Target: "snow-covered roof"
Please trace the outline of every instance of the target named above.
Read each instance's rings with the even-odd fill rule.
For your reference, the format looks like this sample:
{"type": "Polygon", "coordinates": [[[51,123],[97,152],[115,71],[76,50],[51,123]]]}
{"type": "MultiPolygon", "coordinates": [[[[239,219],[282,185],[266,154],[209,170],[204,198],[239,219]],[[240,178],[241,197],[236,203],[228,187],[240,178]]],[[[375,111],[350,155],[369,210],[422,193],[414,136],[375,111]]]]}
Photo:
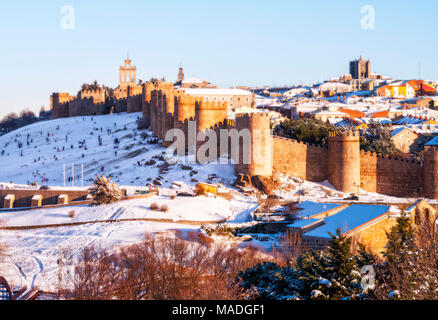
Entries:
{"type": "Polygon", "coordinates": [[[324,224],[306,233],[305,236],[309,236],[325,238],[330,238],[329,232],[332,234],[336,234],[336,230],[340,228],[342,233],[345,233],[365,224],[386,214],[390,207],[381,205],[368,205],[354,204],[338,213],[325,218],[324,219],[324,224]]]}
{"type": "Polygon", "coordinates": [[[311,217],[313,216],[327,211],[341,206],[340,204],[328,203],[318,203],[310,201],[304,201],[295,206],[301,210],[296,211],[295,216],[298,218],[304,218],[311,217]]]}
{"type": "Polygon", "coordinates": [[[185,89],[181,89],[187,94],[196,96],[196,95],[200,96],[207,95],[245,95],[250,96],[253,94],[249,91],[248,91],[241,89],[233,89],[211,88],[187,88],[185,89]]]}
{"type": "Polygon", "coordinates": [[[420,124],[426,122],[426,119],[421,119],[409,117],[405,117],[403,118],[398,120],[394,122],[395,125],[410,124],[420,124]]]}
{"type": "Polygon", "coordinates": [[[181,83],[185,84],[190,83],[188,84],[202,83],[205,81],[199,78],[191,77],[193,78],[188,78],[181,81],[181,83]]]}
{"type": "Polygon", "coordinates": [[[319,88],[320,89],[325,90],[332,89],[336,89],[349,90],[350,88],[350,86],[339,82],[327,82],[325,83],[320,85],[319,88]]]}
{"type": "Polygon", "coordinates": [[[393,137],[397,135],[406,129],[410,130],[410,129],[404,126],[402,126],[400,127],[394,128],[391,133],[393,137]]]}

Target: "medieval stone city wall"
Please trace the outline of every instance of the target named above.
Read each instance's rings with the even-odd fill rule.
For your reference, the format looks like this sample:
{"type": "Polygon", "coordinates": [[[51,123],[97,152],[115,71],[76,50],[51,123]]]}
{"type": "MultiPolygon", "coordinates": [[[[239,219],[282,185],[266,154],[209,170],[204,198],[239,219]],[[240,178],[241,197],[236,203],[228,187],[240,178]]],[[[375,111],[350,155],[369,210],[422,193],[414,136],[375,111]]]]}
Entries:
{"type": "Polygon", "coordinates": [[[375,192],[398,197],[421,197],[424,193],[423,165],[419,162],[415,161],[408,161],[405,159],[391,158],[375,154],[375,153],[360,151],[360,180],[362,189],[371,192],[375,192]]]}
{"type": "Polygon", "coordinates": [[[143,86],[139,85],[132,86],[131,85],[127,87],[127,112],[130,113],[138,112],[142,111],[142,98],[143,86]]]}
{"type": "Polygon", "coordinates": [[[285,174],[298,177],[310,181],[319,182],[327,180],[338,190],[345,192],[358,193],[360,189],[370,192],[374,192],[397,197],[425,197],[433,199],[438,199],[438,152],[434,150],[426,151],[424,163],[403,159],[386,157],[370,152],[360,151],[359,143],[357,139],[357,133],[347,133],[329,137],[327,148],[280,137],[274,137],[273,167],[275,171],[285,174]]]}
{"type": "Polygon", "coordinates": [[[67,93],[56,93],[52,94],[51,99],[52,117],[53,119],[78,116],[95,115],[105,114],[105,89],[100,89],[98,90],[81,90],[78,94],[78,96],[71,96],[67,93]]]}
{"type": "Polygon", "coordinates": [[[274,137],[273,140],[273,166],[274,170],[288,175],[298,177],[305,180],[320,182],[324,181],[328,179],[328,172],[327,165],[328,151],[327,147],[323,147],[294,140],[280,137],[274,137]]]}
{"type": "MultiPolygon", "coordinates": [[[[237,154],[230,148],[237,145],[228,137],[228,154],[235,163],[236,174],[257,175],[270,176],[275,171],[311,181],[320,182],[327,180],[338,190],[351,193],[358,193],[360,189],[398,197],[414,197],[425,196],[438,199],[438,151],[426,151],[424,163],[388,158],[360,150],[359,134],[355,132],[345,132],[341,134],[330,134],[327,147],[318,146],[280,137],[272,137],[269,132],[271,119],[265,114],[247,114],[237,115],[235,120],[227,119],[224,104],[218,104],[170,90],[155,89],[151,91],[150,101],[143,104],[143,115],[150,115],[149,121],[154,135],[163,141],[167,131],[173,128],[177,128],[183,131],[186,138],[185,145],[188,146],[188,123],[193,120],[196,124],[196,132],[207,136],[213,132],[218,139],[218,150],[220,150],[220,129],[235,129],[239,132],[244,129],[249,130],[251,138],[249,147],[245,152],[243,136],[238,137],[237,154]],[[250,163],[244,163],[244,152],[249,153],[250,163]]],[[[197,150],[202,149],[203,142],[196,142],[197,150]]],[[[167,141],[164,146],[172,144],[167,141]]]]}
{"type": "Polygon", "coordinates": [[[438,199],[438,151],[433,147],[426,147],[424,155],[424,164],[423,168],[424,182],[424,197],[432,199],[438,199]]]}
{"type": "MultiPolygon", "coordinates": [[[[270,132],[270,119],[267,114],[259,113],[237,115],[235,120],[227,119],[227,102],[219,103],[188,95],[175,89],[171,83],[162,82],[155,84],[149,83],[127,90],[127,109],[141,111],[143,116],[140,125],[144,128],[150,127],[153,133],[162,142],[163,148],[170,145],[176,140],[165,141],[166,135],[171,129],[180,129],[184,134],[185,151],[189,151],[189,140],[197,138],[189,136],[189,122],[194,121],[196,135],[200,132],[205,140],[196,142],[195,152],[201,150],[207,141],[207,137],[214,134],[217,138],[217,157],[220,154],[220,129],[236,130],[239,134],[244,129],[249,131],[250,141],[249,146],[242,136],[238,136],[237,144],[229,135],[227,150],[228,154],[235,163],[236,174],[269,176],[275,171],[311,181],[320,182],[327,180],[338,190],[350,193],[358,193],[359,189],[399,197],[423,197],[438,199],[438,150],[426,150],[423,163],[383,157],[372,153],[360,151],[359,133],[347,132],[340,134],[330,134],[327,147],[303,143],[290,139],[272,136],[270,132]],[[245,157],[250,159],[249,163],[244,162],[245,157]]],[[[96,104],[96,101],[102,101],[101,94],[94,92],[80,92],[78,98],[58,93],[52,95],[54,118],[67,116],[103,114],[104,104],[96,104]]]]}
{"type": "Polygon", "coordinates": [[[64,118],[68,117],[69,115],[69,105],[70,101],[71,101],[77,97],[72,96],[71,97],[69,93],[53,93],[51,96],[51,103],[52,115],[53,119],[64,118]]]}

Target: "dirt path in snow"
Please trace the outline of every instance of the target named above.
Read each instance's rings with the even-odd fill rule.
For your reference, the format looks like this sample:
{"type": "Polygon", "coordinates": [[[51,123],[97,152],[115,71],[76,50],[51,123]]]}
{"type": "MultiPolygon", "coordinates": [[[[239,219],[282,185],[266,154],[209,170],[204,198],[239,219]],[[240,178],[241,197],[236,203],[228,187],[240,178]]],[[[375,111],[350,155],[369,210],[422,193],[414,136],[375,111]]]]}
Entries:
{"type": "Polygon", "coordinates": [[[40,225],[24,226],[18,226],[0,227],[0,230],[10,230],[14,231],[21,230],[28,230],[50,228],[54,228],[70,226],[75,226],[91,224],[111,223],[143,221],[150,222],[169,223],[191,225],[198,225],[209,224],[222,223],[226,221],[225,219],[219,220],[204,221],[184,220],[161,219],[151,218],[129,218],[127,219],[118,219],[100,220],[86,221],[69,223],[57,224],[40,225]]]}

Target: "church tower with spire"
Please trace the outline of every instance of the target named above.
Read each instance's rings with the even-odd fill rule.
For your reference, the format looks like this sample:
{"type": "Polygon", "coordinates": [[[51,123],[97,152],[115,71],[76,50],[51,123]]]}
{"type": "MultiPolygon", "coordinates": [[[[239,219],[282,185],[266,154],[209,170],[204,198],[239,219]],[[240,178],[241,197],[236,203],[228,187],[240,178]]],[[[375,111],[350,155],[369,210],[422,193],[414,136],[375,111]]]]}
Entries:
{"type": "Polygon", "coordinates": [[[179,70],[177,80],[178,83],[181,83],[184,79],[184,74],[183,69],[181,64],[179,70]]]}

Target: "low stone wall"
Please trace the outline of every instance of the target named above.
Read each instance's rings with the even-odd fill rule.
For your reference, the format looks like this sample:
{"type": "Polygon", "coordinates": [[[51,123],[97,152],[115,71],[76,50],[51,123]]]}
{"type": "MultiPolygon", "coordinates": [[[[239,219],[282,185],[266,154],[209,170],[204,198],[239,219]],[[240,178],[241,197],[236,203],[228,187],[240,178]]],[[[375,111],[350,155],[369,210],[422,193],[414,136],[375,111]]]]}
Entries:
{"type": "MultiPolygon", "coordinates": [[[[92,203],[91,199],[87,199],[88,192],[86,195],[78,200],[70,200],[66,203],[45,204],[43,203],[39,206],[32,206],[32,196],[30,199],[30,205],[26,206],[9,206],[11,200],[5,199],[6,195],[2,198],[0,195],[0,201],[4,204],[2,207],[3,209],[0,208],[0,211],[17,211],[37,209],[43,207],[46,209],[64,207],[70,206],[87,205],[92,203]]],[[[124,196],[120,201],[132,200],[137,199],[148,198],[159,194],[159,191],[153,191],[146,194],[142,194],[126,196],[126,190],[122,189],[124,196]]],[[[68,198],[68,193],[62,192],[59,196],[67,195],[68,198]]],[[[8,194],[12,195],[12,199],[14,196],[14,192],[9,192],[8,194]]],[[[1,191],[13,191],[17,192],[18,190],[0,190],[1,191]]],[[[58,199],[58,196],[54,197],[58,199]]],[[[24,190],[19,190],[20,191],[24,190]]]]}
{"type": "Polygon", "coordinates": [[[13,204],[13,208],[20,207],[32,207],[32,198],[35,196],[42,196],[41,205],[54,205],[58,204],[58,196],[63,195],[67,196],[69,202],[76,201],[86,200],[87,195],[89,194],[88,190],[66,190],[50,189],[46,190],[36,189],[7,189],[3,190],[0,190],[0,204],[4,209],[5,197],[8,195],[14,195],[15,197],[13,204]]]}

